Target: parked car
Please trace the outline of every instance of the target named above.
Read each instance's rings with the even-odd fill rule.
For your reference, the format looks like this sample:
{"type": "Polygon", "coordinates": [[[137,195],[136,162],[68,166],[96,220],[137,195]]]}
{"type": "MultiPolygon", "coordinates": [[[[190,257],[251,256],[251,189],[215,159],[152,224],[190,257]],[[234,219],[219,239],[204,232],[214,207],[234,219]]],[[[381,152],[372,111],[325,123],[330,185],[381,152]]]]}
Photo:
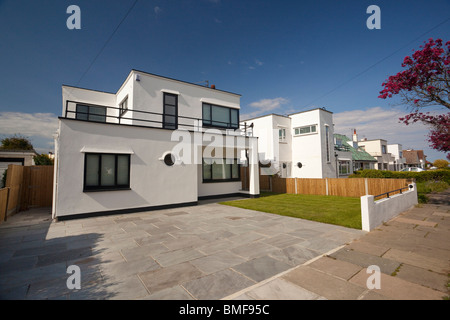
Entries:
{"type": "Polygon", "coordinates": [[[399,171],[404,172],[408,171],[415,172],[420,172],[425,171],[424,169],[417,167],[409,167],[405,168],[399,171]]]}

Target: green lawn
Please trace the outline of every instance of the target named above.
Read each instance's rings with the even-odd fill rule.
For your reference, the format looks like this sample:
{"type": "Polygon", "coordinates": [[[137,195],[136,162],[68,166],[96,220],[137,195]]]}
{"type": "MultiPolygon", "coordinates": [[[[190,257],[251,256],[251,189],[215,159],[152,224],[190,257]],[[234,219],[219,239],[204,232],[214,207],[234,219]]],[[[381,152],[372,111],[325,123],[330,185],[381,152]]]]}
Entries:
{"type": "Polygon", "coordinates": [[[343,226],[357,229],[361,229],[361,219],[360,198],[331,196],[307,195],[283,194],[263,193],[260,198],[239,200],[225,202],[221,202],[221,204],[270,213],[288,216],[343,226]]]}

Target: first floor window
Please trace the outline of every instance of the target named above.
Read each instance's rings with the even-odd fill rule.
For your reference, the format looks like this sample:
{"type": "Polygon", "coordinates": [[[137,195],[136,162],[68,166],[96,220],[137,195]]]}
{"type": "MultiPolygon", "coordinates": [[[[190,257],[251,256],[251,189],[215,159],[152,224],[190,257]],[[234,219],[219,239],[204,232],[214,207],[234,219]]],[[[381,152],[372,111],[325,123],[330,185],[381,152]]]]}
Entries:
{"type": "Polygon", "coordinates": [[[112,154],[90,153],[85,153],[85,160],[84,185],[84,191],[95,190],[109,190],[130,189],[130,155],[126,154],[112,154]]]}
{"type": "Polygon", "coordinates": [[[227,107],[219,106],[205,103],[204,102],[202,106],[203,110],[202,112],[203,118],[203,126],[211,127],[226,128],[239,129],[239,110],[227,107]]]}
{"type": "Polygon", "coordinates": [[[98,122],[106,122],[106,107],[100,106],[85,105],[81,104],[77,104],[76,107],[76,119],[79,120],[84,120],[98,122]]]}
{"type": "Polygon", "coordinates": [[[279,131],[279,142],[286,142],[286,129],[284,128],[280,128],[279,131]]]}
{"type": "Polygon", "coordinates": [[[203,182],[215,182],[236,181],[240,181],[240,166],[237,159],[222,159],[204,158],[202,167],[203,175],[203,182]]]}
{"type": "Polygon", "coordinates": [[[305,134],[316,133],[317,132],[317,128],[316,125],[308,125],[310,126],[299,127],[294,129],[294,135],[301,135],[305,134]]]}

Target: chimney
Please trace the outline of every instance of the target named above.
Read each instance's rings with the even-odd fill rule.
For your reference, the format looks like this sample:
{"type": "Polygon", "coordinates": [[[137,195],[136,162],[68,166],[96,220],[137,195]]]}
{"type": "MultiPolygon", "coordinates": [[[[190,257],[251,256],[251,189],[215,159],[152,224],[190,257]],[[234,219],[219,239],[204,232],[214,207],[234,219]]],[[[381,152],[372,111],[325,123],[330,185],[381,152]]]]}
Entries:
{"type": "Polygon", "coordinates": [[[356,129],[354,129],[353,136],[353,142],[357,142],[358,141],[356,131],[356,129]]]}

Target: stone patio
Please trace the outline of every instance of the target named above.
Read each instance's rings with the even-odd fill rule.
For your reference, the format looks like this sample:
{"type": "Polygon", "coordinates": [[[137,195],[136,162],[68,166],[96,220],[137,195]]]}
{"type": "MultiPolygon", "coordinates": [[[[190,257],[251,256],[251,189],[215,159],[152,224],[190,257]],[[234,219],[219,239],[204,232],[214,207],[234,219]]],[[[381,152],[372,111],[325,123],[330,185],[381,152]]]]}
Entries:
{"type": "MultiPolygon", "coordinates": [[[[221,299],[295,267],[303,263],[348,243],[366,233],[353,229],[226,206],[209,202],[196,206],[156,211],[54,222],[50,218],[49,209],[32,209],[13,216],[0,226],[0,299],[221,299]],[[69,276],[66,272],[68,265],[78,265],[81,270],[81,289],[69,290],[65,284],[69,276]]],[[[273,284],[275,290],[300,290],[299,294],[311,299],[320,299],[320,295],[310,293],[280,280],[273,284]]]]}

